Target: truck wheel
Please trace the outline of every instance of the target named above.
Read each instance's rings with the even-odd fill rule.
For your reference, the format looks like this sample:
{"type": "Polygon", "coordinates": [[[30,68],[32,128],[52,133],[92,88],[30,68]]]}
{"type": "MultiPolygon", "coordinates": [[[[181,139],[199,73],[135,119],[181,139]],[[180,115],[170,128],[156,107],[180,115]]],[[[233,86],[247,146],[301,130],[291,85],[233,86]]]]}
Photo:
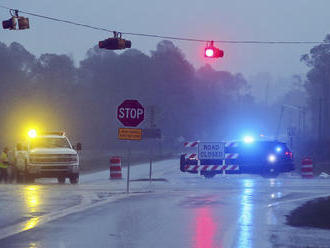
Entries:
{"type": "Polygon", "coordinates": [[[66,179],[65,177],[58,177],[57,179],[59,184],[64,184],[66,179]]]}
{"type": "Polygon", "coordinates": [[[70,177],[69,180],[70,178],[70,183],[73,184],[77,184],[79,181],[79,173],[78,175],[74,175],[70,176],[70,177]]]}
{"type": "Polygon", "coordinates": [[[35,179],[32,175],[25,175],[25,183],[34,183],[35,179]]]}

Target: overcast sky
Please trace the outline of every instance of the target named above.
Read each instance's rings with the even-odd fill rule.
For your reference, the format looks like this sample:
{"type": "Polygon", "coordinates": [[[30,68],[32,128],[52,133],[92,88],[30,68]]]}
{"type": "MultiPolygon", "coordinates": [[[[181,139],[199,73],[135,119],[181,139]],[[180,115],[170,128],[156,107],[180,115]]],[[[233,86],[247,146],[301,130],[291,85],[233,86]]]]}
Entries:
{"type": "MultiPolygon", "coordinates": [[[[205,39],[240,40],[322,41],[327,33],[330,33],[330,0],[210,0],[206,1],[182,0],[141,0],[137,1],[129,0],[100,0],[96,1],[76,0],[35,0],[31,1],[21,0],[1,0],[0,4],[15,8],[107,28],[127,32],[138,32],[205,39]]],[[[111,35],[107,33],[59,23],[29,16],[31,29],[23,31],[11,31],[0,29],[0,41],[8,44],[14,41],[22,43],[28,50],[37,55],[48,52],[71,54],[76,62],[84,58],[86,50],[111,35]]],[[[249,77],[260,72],[269,72],[275,77],[287,77],[293,74],[305,72],[307,68],[299,60],[301,55],[308,52],[311,46],[307,45],[238,45],[218,44],[225,52],[225,57],[212,62],[213,68],[235,72],[241,72],[249,77]]],[[[205,44],[179,41],[173,41],[182,50],[188,59],[197,68],[207,62],[203,57],[203,48],[205,44]]],[[[132,46],[148,54],[150,50],[154,50],[159,39],[128,36],[124,38],[132,40],[132,46]]],[[[2,20],[10,18],[7,10],[0,9],[0,16],[2,20]]]]}

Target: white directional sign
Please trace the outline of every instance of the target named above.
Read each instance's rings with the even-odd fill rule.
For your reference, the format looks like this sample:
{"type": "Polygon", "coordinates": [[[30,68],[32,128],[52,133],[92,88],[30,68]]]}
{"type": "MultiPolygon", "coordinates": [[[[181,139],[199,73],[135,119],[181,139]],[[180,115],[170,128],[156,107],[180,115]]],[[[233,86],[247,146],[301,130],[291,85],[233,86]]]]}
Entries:
{"type": "Polygon", "coordinates": [[[198,156],[199,160],[204,159],[224,159],[225,157],[225,150],[224,152],[225,143],[223,142],[200,142],[198,146],[198,156]]]}

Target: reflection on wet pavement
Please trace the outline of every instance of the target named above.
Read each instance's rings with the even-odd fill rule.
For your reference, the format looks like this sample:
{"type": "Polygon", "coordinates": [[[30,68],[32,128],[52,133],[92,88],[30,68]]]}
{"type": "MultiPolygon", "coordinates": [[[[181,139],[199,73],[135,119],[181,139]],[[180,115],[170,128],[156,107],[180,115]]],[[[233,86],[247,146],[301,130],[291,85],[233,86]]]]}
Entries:
{"type": "Polygon", "coordinates": [[[196,210],[195,230],[195,234],[194,247],[197,248],[208,248],[221,247],[215,245],[215,238],[217,226],[216,219],[212,214],[212,208],[208,207],[203,207],[196,210]]]}
{"type": "MultiPolygon", "coordinates": [[[[39,221],[39,217],[33,217],[34,216],[40,212],[40,205],[42,204],[40,194],[41,186],[37,185],[25,185],[23,189],[23,194],[25,207],[27,212],[32,218],[31,218],[26,222],[24,224],[22,231],[25,231],[33,228],[37,226],[39,221]]],[[[30,246],[33,247],[35,246],[30,246]]]]}
{"type": "Polygon", "coordinates": [[[30,219],[25,223],[23,228],[22,231],[25,231],[33,228],[37,226],[39,222],[39,217],[34,217],[30,219]]]}
{"type": "Polygon", "coordinates": [[[40,189],[41,191],[41,186],[37,185],[28,185],[23,188],[24,201],[27,212],[28,212],[32,215],[35,213],[40,212],[40,205],[42,204],[40,194],[41,196],[40,189]]]}
{"type": "Polygon", "coordinates": [[[240,211],[239,224],[239,228],[238,247],[241,248],[249,248],[253,247],[252,244],[252,240],[253,228],[252,230],[253,222],[253,204],[252,200],[254,189],[253,190],[254,182],[254,181],[250,179],[246,179],[242,181],[243,185],[243,191],[241,195],[241,199],[240,204],[241,206],[240,211]]]}

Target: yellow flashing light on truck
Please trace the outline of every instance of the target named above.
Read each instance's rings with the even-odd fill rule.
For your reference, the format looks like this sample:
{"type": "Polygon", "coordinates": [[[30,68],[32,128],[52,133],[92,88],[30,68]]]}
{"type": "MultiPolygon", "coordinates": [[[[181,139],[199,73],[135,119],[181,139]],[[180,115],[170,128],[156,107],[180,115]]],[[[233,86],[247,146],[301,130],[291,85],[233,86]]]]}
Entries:
{"type": "Polygon", "coordinates": [[[37,131],[34,129],[32,129],[28,131],[28,136],[31,138],[36,138],[37,136],[37,131]]]}

